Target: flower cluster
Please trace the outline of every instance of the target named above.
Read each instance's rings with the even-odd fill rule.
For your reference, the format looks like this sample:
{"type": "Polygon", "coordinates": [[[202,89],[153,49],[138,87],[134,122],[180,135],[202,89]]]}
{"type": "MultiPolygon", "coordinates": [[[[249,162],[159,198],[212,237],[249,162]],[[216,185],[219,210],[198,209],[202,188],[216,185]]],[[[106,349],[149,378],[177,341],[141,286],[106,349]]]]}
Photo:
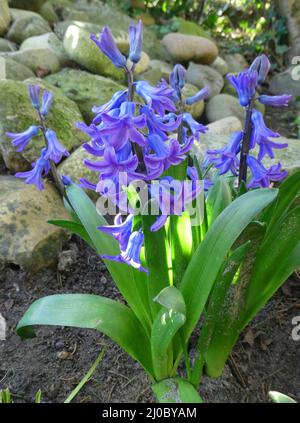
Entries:
{"type": "MultiPolygon", "coordinates": [[[[141,58],[142,46],[142,22],[135,25],[129,27],[129,62],[119,50],[109,28],[105,27],[98,37],[92,34],[91,38],[116,67],[123,68],[128,77],[128,89],[116,92],[106,104],[93,108],[95,116],[90,125],[78,122],[78,127],[89,135],[90,141],[84,144],[86,151],[96,157],[98,161],[85,160],[85,166],[99,174],[99,181],[96,185],[85,179],[81,180],[82,186],[94,190],[107,197],[124,212],[122,201],[126,195],[126,190],[132,181],[144,181],[147,187],[149,198],[157,202],[160,213],[155,222],[151,227],[151,231],[160,230],[170,214],[182,214],[187,206],[200,192],[195,186],[188,195],[184,194],[183,181],[178,181],[167,175],[169,168],[178,165],[184,161],[195,139],[199,140],[199,134],[206,132],[206,127],[197,122],[189,113],[184,112],[184,103],[190,105],[207,97],[209,91],[205,88],[194,96],[183,101],[181,91],[185,84],[186,70],[180,65],[176,65],[170,76],[170,85],[163,79],[155,87],[144,81],[133,82],[134,68],[141,58]],[[121,178],[126,173],[126,184],[121,178]],[[158,183],[153,185],[149,182],[154,180],[158,183]],[[135,100],[135,92],[138,96],[138,101],[135,100]],[[170,136],[177,130],[177,135],[170,136]]],[[[139,258],[144,239],[142,228],[133,223],[133,213],[129,215],[123,223],[120,214],[116,218],[115,225],[108,227],[100,227],[99,229],[113,235],[120,243],[120,254],[114,257],[106,256],[102,258],[124,262],[142,271],[146,271],[139,258]]],[[[127,212],[133,211],[127,208],[127,212]]]]}
{"type": "Polygon", "coordinates": [[[45,124],[45,119],[49,112],[52,104],[53,94],[46,90],[45,89],[41,99],[41,89],[39,85],[29,85],[28,90],[31,101],[33,107],[37,110],[40,122],[40,125],[33,125],[23,132],[19,133],[6,132],[6,136],[12,139],[12,144],[16,147],[18,152],[22,152],[33,138],[42,132],[45,142],[46,147],[42,149],[40,158],[34,163],[32,163],[32,169],[25,172],[19,172],[14,176],[25,179],[25,183],[36,185],[39,190],[44,189],[42,178],[50,172],[51,161],[57,164],[60,162],[63,156],[68,156],[69,154],[66,150],[60,143],[57,138],[56,133],[52,130],[47,128],[45,124]]]}
{"type": "Polygon", "coordinates": [[[256,92],[259,84],[264,83],[270,68],[270,63],[268,59],[264,54],[255,59],[250,68],[236,75],[228,75],[227,77],[237,92],[241,106],[246,109],[246,118],[244,131],[234,133],[225,147],[220,149],[208,150],[205,164],[213,163],[221,176],[229,171],[236,177],[241,165],[241,159],[242,149],[245,156],[245,161],[246,167],[249,167],[252,174],[252,178],[248,183],[248,188],[265,187],[269,186],[272,181],[280,181],[288,174],[281,169],[281,164],[279,163],[267,169],[262,165],[262,160],[266,155],[274,159],[274,149],[282,149],[287,147],[287,144],[278,143],[271,140],[270,138],[277,138],[281,135],[269,129],[265,125],[262,113],[255,109],[255,99],[265,105],[276,107],[287,106],[292,97],[291,95],[285,94],[278,96],[259,95],[256,99],[256,92]],[[254,148],[258,147],[258,152],[257,157],[248,154],[254,148]],[[248,145],[243,145],[248,136],[248,145]]]}

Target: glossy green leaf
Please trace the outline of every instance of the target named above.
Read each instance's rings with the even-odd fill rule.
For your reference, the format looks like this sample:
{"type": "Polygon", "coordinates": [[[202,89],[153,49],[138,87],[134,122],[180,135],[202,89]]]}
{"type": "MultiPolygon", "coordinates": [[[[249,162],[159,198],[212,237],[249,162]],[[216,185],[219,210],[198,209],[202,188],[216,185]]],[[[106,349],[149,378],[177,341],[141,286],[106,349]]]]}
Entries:
{"type": "Polygon", "coordinates": [[[172,341],[175,335],[185,322],[186,310],[184,300],[179,290],[176,287],[172,286],[164,289],[154,300],[162,306],[162,308],[156,317],[153,323],[151,335],[151,346],[154,371],[156,379],[160,380],[171,376],[173,366],[172,341]]]}
{"type": "Polygon", "coordinates": [[[65,294],[61,295],[53,295],[42,298],[36,301],[31,305],[22,318],[17,327],[17,333],[22,337],[27,338],[31,338],[35,336],[33,326],[42,325],[68,326],[73,327],[91,329],[95,329],[107,335],[126,351],[130,356],[139,361],[149,374],[152,374],[152,361],[149,340],[141,324],[131,310],[126,306],[116,301],[99,296],[86,294],[65,294]]]}
{"type": "Polygon", "coordinates": [[[183,379],[178,377],[179,378],[172,378],[163,380],[157,383],[152,386],[153,391],[156,397],[160,403],[203,403],[202,399],[194,387],[190,383],[183,379]]]}
{"type": "Polygon", "coordinates": [[[232,201],[232,194],[231,189],[226,177],[220,176],[215,182],[213,187],[209,191],[208,196],[206,201],[206,205],[208,218],[208,224],[210,225],[219,215],[232,201]]]}
{"type": "Polygon", "coordinates": [[[185,339],[188,339],[201,315],[217,276],[226,257],[230,249],[238,237],[245,228],[255,217],[259,213],[270,203],[276,198],[277,190],[269,189],[259,189],[247,193],[239,197],[226,208],[217,218],[209,229],[204,239],[196,251],[184,275],[180,288],[184,298],[187,310],[187,321],[184,327],[185,339]]]}
{"type": "Polygon", "coordinates": [[[288,396],[276,391],[270,391],[269,394],[270,399],[275,403],[297,403],[295,400],[288,396]]]}

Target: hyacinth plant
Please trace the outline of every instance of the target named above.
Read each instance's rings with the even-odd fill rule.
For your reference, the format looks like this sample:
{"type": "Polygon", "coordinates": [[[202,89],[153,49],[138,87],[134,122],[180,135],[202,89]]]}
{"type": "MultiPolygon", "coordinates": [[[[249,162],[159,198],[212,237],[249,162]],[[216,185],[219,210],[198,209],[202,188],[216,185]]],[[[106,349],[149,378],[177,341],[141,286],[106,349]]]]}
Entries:
{"type": "Polygon", "coordinates": [[[300,172],[288,177],[279,163],[267,168],[261,163],[265,155],[274,158],[273,149],[287,147],[270,139],[280,136],[265,126],[262,114],[255,109],[255,101],[274,106],[286,106],[291,97],[287,95],[271,97],[256,94],[268,74],[269,62],[265,56],[259,56],[249,68],[237,75],[229,77],[246,112],[244,130],[234,134],[226,147],[209,151],[201,162],[192,145],[201,142],[201,135],[208,130],[187,112],[187,107],[208,96],[208,89],[204,88],[193,97],[185,98],[182,93],[186,72],[183,66],[176,64],[170,76],[169,84],[163,79],[155,88],[145,81],[134,82],[134,70],[141,57],[143,30],[140,22],[129,27],[129,50],[127,58],[118,50],[110,30],[105,27],[98,37],[92,35],[91,39],[116,67],[124,69],[128,84],[127,88],[114,94],[108,103],[92,108],[95,116],[90,126],[79,122],[78,127],[89,135],[90,141],[82,146],[96,159],[84,161],[87,167],[97,173],[97,184],[83,179],[79,187],[68,176],[58,177],[55,165],[67,154],[52,130],[47,128],[45,118],[49,110],[51,94],[45,91],[40,105],[40,88],[35,86],[29,89],[30,98],[40,117],[41,126],[30,128],[22,134],[8,134],[20,151],[41,129],[45,138],[45,147],[31,171],[15,175],[43,189],[41,177],[51,171],[71,217],[69,221],[51,221],[81,236],[103,259],[125,303],[95,295],[79,294],[54,295],[42,298],[33,303],[18,324],[17,333],[24,338],[34,337],[34,325],[61,325],[99,330],[111,338],[143,367],[150,379],[157,399],[162,402],[202,402],[198,392],[203,371],[213,378],[222,374],[226,361],[240,334],[276,291],[300,264],[300,209],[296,200],[300,187],[300,172]],[[200,321],[200,332],[191,359],[189,339],[200,321]],[[84,189],[91,189],[100,194],[96,206],[90,199],[84,189]],[[114,225],[109,225],[103,215],[113,207],[114,225]],[[277,189],[273,185],[285,179],[277,189]]]}

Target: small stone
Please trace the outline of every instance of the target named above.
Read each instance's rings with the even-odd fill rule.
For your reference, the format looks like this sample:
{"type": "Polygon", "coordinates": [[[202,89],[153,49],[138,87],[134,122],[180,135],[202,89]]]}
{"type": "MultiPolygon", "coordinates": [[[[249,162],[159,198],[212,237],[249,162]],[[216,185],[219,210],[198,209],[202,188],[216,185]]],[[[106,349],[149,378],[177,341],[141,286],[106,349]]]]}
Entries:
{"type": "Polygon", "coordinates": [[[101,284],[105,285],[107,282],[107,278],[105,276],[101,276],[100,281],[101,284]]]}
{"type": "MultiPolygon", "coordinates": [[[[33,72],[29,68],[18,62],[8,57],[0,57],[0,68],[4,69],[3,79],[19,80],[22,81],[24,80],[35,76],[33,72]]],[[[1,76],[0,79],[2,79],[1,76]]]]}
{"type": "Polygon", "coordinates": [[[214,62],[214,61],[218,55],[218,49],[214,42],[205,38],[196,36],[188,35],[177,33],[169,33],[163,38],[162,43],[167,50],[171,56],[174,62],[187,62],[192,61],[196,63],[199,63],[208,65],[214,62]]]}
{"type": "Polygon", "coordinates": [[[163,77],[163,75],[160,69],[158,68],[152,68],[154,69],[150,69],[145,72],[141,74],[136,76],[136,79],[139,80],[144,80],[150,83],[151,85],[156,86],[160,81],[163,77]]]}
{"type": "Polygon", "coordinates": [[[244,57],[244,56],[238,53],[234,53],[236,54],[228,54],[224,55],[224,58],[227,63],[229,69],[228,72],[233,73],[237,73],[241,72],[250,66],[244,57]]]}
{"type": "Polygon", "coordinates": [[[207,125],[209,135],[210,134],[222,135],[235,132],[243,130],[242,129],[242,124],[240,120],[236,117],[234,116],[230,116],[216,121],[207,125]]]}
{"type": "Polygon", "coordinates": [[[218,72],[223,76],[225,76],[229,71],[229,67],[226,61],[219,56],[215,59],[215,60],[210,66],[218,72]]]}
{"type": "Polygon", "coordinates": [[[16,44],[4,38],[0,38],[0,52],[9,52],[16,51],[18,47],[17,46],[16,44]]]}
{"type": "Polygon", "coordinates": [[[169,82],[169,77],[173,69],[173,66],[169,63],[159,60],[155,60],[155,59],[150,61],[150,68],[153,69],[159,69],[163,78],[168,82],[169,82]]]}
{"type": "MultiPolygon", "coordinates": [[[[204,101],[202,100],[190,105],[185,105],[185,111],[191,114],[195,119],[199,119],[202,115],[204,110],[204,101]]],[[[196,87],[188,83],[186,83],[182,91],[183,99],[185,99],[193,96],[199,92],[199,88],[196,87]]]]}
{"type": "Polygon", "coordinates": [[[25,50],[20,50],[15,52],[5,53],[0,53],[0,56],[9,58],[14,60],[31,69],[37,76],[39,75],[44,76],[48,74],[58,72],[61,68],[61,64],[56,54],[48,49],[29,49],[25,50]]]}
{"type": "Polygon", "coordinates": [[[62,350],[64,351],[59,351],[57,354],[57,358],[61,360],[65,360],[70,359],[70,353],[67,351],[66,351],[62,350]]]}
{"type": "Polygon", "coordinates": [[[6,339],[6,321],[2,314],[0,312],[0,341],[5,341],[6,339]]]}
{"type": "Polygon", "coordinates": [[[11,20],[11,16],[7,0],[0,0],[0,12],[1,10],[0,19],[0,36],[6,33],[7,30],[9,26],[11,20]]]}
{"type": "Polygon", "coordinates": [[[46,33],[51,31],[49,24],[38,14],[34,12],[29,12],[19,11],[15,12],[16,9],[11,9],[12,11],[13,22],[8,32],[7,37],[10,40],[17,43],[17,44],[21,44],[25,39],[29,37],[46,33]]]}
{"type": "Polygon", "coordinates": [[[193,63],[190,63],[187,72],[187,82],[201,89],[208,86],[210,90],[209,99],[219,94],[223,87],[224,81],[222,76],[214,69],[209,66],[201,65],[193,63]]]}
{"type": "Polygon", "coordinates": [[[241,106],[239,102],[238,98],[227,94],[220,94],[215,96],[207,103],[206,110],[206,115],[208,122],[212,122],[217,121],[226,117],[235,116],[241,121],[243,122],[245,117],[245,111],[241,106]]]}
{"type": "Polygon", "coordinates": [[[65,346],[65,342],[63,340],[59,340],[55,342],[55,348],[58,350],[62,350],[65,346]]]}
{"type": "Polygon", "coordinates": [[[60,252],[58,260],[58,266],[57,268],[59,272],[68,272],[76,261],[77,260],[78,250],[77,251],[73,248],[74,249],[67,250],[60,252]]]}

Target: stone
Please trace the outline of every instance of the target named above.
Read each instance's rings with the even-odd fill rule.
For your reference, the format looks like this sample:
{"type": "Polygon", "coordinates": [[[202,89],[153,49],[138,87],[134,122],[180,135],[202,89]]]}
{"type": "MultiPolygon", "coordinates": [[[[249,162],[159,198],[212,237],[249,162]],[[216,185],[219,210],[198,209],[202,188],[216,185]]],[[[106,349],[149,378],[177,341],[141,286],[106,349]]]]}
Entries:
{"type": "Polygon", "coordinates": [[[7,79],[23,81],[24,80],[35,76],[34,74],[29,68],[14,60],[9,58],[0,57],[0,67],[2,67],[3,65],[4,71],[4,79],[7,79]]]}
{"type": "Polygon", "coordinates": [[[136,75],[136,80],[144,80],[150,83],[151,85],[156,86],[160,81],[163,77],[163,75],[160,69],[158,68],[150,68],[150,69],[143,73],[139,75],[136,75]]]}
{"type": "Polygon", "coordinates": [[[17,49],[17,45],[14,43],[4,38],[0,38],[0,52],[7,52],[16,51],[17,49]]]}
{"type": "Polygon", "coordinates": [[[210,66],[218,72],[223,76],[225,76],[229,71],[229,67],[227,63],[224,59],[219,56],[215,59],[215,60],[210,66]]]}
{"type": "Polygon", "coordinates": [[[159,60],[153,59],[155,60],[150,60],[150,68],[153,69],[159,69],[161,72],[163,78],[168,82],[169,80],[169,76],[172,71],[173,67],[170,63],[165,62],[161,60],[159,60]]]}
{"type": "MultiPolygon", "coordinates": [[[[204,109],[204,101],[202,100],[192,105],[185,105],[185,111],[189,113],[196,119],[200,118],[202,116],[204,109]]],[[[185,99],[192,96],[196,94],[199,90],[198,88],[188,83],[186,83],[182,91],[183,100],[184,99],[185,99]]]]}
{"type": "Polygon", "coordinates": [[[188,67],[187,72],[187,82],[201,89],[207,85],[210,89],[209,99],[219,94],[223,87],[224,81],[222,76],[215,70],[210,67],[205,65],[201,65],[191,62],[188,67]]]}
{"type": "Polygon", "coordinates": [[[207,125],[208,130],[208,134],[222,135],[229,134],[242,130],[242,124],[240,120],[237,117],[233,116],[229,116],[222,119],[216,121],[207,125]]]}
{"type": "MultiPolygon", "coordinates": [[[[150,65],[150,59],[147,53],[143,52],[142,51],[140,61],[137,63],[134,72],[136,74],[140,74],[147,71],[150,65]]],[[[132,63],[128,58],[128,61],[129,65],[132,65],[132,63]]]]}
{"type": "Polygon", "coordinates": [[[300,61],[299,64],[295,66],[289,67],[285,72],[279,73],[274,76],[272,80],[269,88],[271,93],[276,95],[280,95],[285,93],[287,94],[291,94],[296,97],[300,95],[300,61]]]}
{"type": "Polygon", "coordinates": [[[47,76],[45,80],[51,84],[61,89],[66,96],[75,102],[76,102],[85,120],[89,123],[95,115],[93,114],[91,110],[94,105],[98,106],[109,101],[114,93],[125,88],[125,87],[110,79],[102,77],[98,75],[91,74],[85,71],[73,69],[63,69],[61,72],[47,76]]]}
{"type": "Polygon", "coordinates": [[[34,12],[26,12],[22,11],[22,13],[18,12],[12,12],[13,22],[7,34],[7,38],[12,41],[20,44],[26,39],[30,37],[43,34],[51,31],[51,29],[47,21],[46,21],[38,14],[34,12]]]}
{"type": "Polygon", "coordinates": [[[12,176],[2,176],[0,178],[1,189],[0,196],[0,264],[9,264],[13,263],[30,272],[36,272],[44,268],[55,264],[63,243],[66,239],[67,235],[65,231],[46,222],[52,219],[70,219],[60,197],[53,185],[49,183],[45,183],[45,190],[39,191],[34,185],[27,185],[19,179],[12,176]]]}
{"type": "MultiPolygon", "coordinates": [[[[86,151],[83,147],[79,147],[67,158],[58,166],[58,171],[60,175],[68,176],[76,183],[80,183],[80,178],[85,178],[96,185],[99,179],[98,173],[92,171],[86,167],[83,162],[85,158],[91,161],[99,161],[100,159],[93,156],[86,152],[86,151]]],[[[99,194],[92,190],[87,189],[86,192],[91,198],[95,200],[99,198],[99,194]]]]}
{"type": "Polygon", "coordinates": [[[49,2],[47,0],[47,2],[43,4],[39,10],[39,14],[49,23],[51,24],[59,22],[59,17],[55,10],[53,5],[49,2]]]}
{"type": "Polygon", "coordinates": [[[244,109],[240,105],[238,98],[227,94],[219,94],[210,99],[206,106],[206,116],[209,123],[212,122],[217,121],[226,117],[232,116],[236,116],[240,121],[244,122],[245,113],[244,109]]]}
{"type": "Polygon", "coordinates": [[[171,56],[174,62],[185,62],[194,61],[192,62],[208,65],[214,62],[214,61],[218,55],[218,48],[214,42],[205,38],[191,35],[187,35],[178,33],[167,33],[162,40],[163,45],[171,56]]]}
{"type": "Polygon", "coordinates": [[[238,53],[234,53],[236,54],[228,54],[224,55],[224,58],[229,68],[229,72],[232,73],[238,73],[244,70],[249,67],[249,65],[244,56],[238,53]]]}
{"type": "Polygon", "coordinates": [[[33,11],[38,11],[41,6],[44,2],[46,0],[9,0],[10,7],[15,8],[33,11]]]}
{"type": "Polygon", "coordinates": [[[123,69],[117,69],[113,64],[101,51],[89,37],[90,33],[74,25],[70,25],[65,34],[63,43],[66,51],[71,59],[95,74],[112,77],[110,78],[120,81],[124,81],[125,77],[123,69]]]}
{"type": "Polygon", "coordinates": [[[11,20],[11,16],[7,0],[0,0],[0,12],[1,10],[0,19],[0,36],[6,33],[9,26],[11,20]]]}
{"type": "Polygon", "coordinates": [[[27,129],[30,125],[38,125],[39,122],[36,111],[32,106],[28,96],[28,84],[38,84],[44,89],[46,88],[54,94],[54,98],[52,108],[47,118],[47,126],[56,131],[58,138],[68,151],[73,150],[88,139],[80,130],[76,128],[76,122],[84,120],[75,102],[69,99],[57,88],[45,81],[36,78],[32,78],[23,82],[8,80],[0,80],[0,148],[6,167],[14,172],[23,171],[30,169],[32,164],[40,155],[40,151],[44,144],[42,135],[35,137],[21,153],[18,153],[11,143],[11,139],[5,136],[5,132],[22,132],[27,129]]]}
{"type": "MultiPolygon", "coordinates": [[[[289,147],[285,149],[280,149],[276,150],[275,159],[271,159],[266,156],[263,160],[263,165],[268,168],[272,165],[276,164],[279,160],[282,165],[282,168],[288,171],[289,174],[291,174],[299,170],[300,170],[300,162],[299,155],[300,143],[300,139],[287,139],[283,137],[278,138],[271,138],[274,142],[283,143],[288,143],[289,147]]],[[[201,142],[196,142],[194,147],[194,151],[201,160],[208,149],[218,149],[224,147],[228,142],[232,133],[222,134],[215,134],[208,132],[205,134],[201,135],[201,142]]],[[[254,153],[258,151],[255,149],[254,153]]]]}
{"type": "Polygon", "coordinates": [[[229,94],[233,96],[237,96],[236,90],[235,89],[228,79],[225,76],[224,81],[224,85],[222,91],[222,93],[229,94]]]}
{"type": "Polygon", "coordinates": [[[34,50],[45,49],[50,51],[56,55],[62,67],[66,66],[71,62],[67,55],[65,51],[62,43],[54,33],[48,33],[28,38],[21,44],[20,49],[21,51],[28,50],[34,50]]]}
{"type": "Polygon", "coordinates": [[[51,73],[58,72],[61,68],[61,64],[56,54],[50,50],[46,48],[47,49],[32,49],[20,50],[15,52],[5,53],[0,53],[0,56],[7,57],[16,61],[29,68],[38,76],[42,77],[51,73]]]}
{"type": "Polygon", "coordinates": [[[183,34],[190,35],[198,36],[209,39],[212,39],[211,35],[199,25],[196,22],[188,21],[182,18],[176,18],[179,22],[179,27],[178,32],[183,34]]]}

